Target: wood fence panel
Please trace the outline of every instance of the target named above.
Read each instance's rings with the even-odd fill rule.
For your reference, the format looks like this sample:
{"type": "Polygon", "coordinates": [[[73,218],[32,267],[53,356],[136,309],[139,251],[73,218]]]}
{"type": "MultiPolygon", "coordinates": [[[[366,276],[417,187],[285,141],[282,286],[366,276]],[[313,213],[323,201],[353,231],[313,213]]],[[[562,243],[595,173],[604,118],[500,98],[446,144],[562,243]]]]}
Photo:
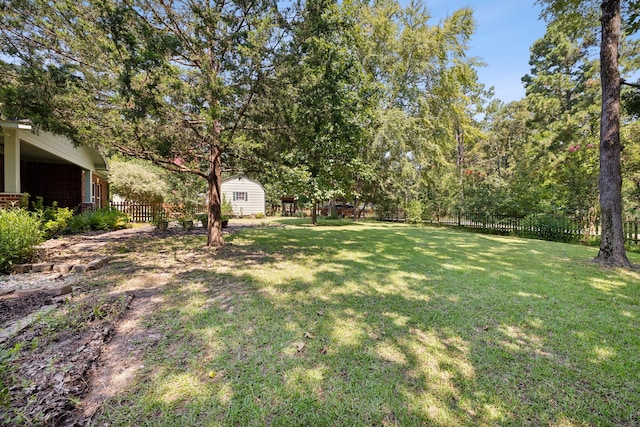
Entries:
{"type": "MultiPolygon", "coordinates": [[[[539,235],[542,239],[545,233],[551,231],[555,235],[563,235],[568,240],[579,240],[590,237],[595,239],[600,237],[600,224],[598,219],[591,225],[583,223],[579,220],[561,215],[550,215],[556,220],[554,225],[544,227],[536,225],[532,222],[523,222],[523,217],[518,215],[469,212],[461,212],[451,216],[441,216],[431,221],[440,225],[446,225],[477,229],[508,234],[539,235]]],[[[640,245],[640,220],[628,219],[624,221],[624,236],[626,244],[635,245],[640,245]]]]}
{"type": "Polygon", "coordinates": [[[157,213],[161,210],[161,205],[157,204],[156,205],[133,202],[119,202],[117,203],[111,202],[110,206],[121,212],[126,213],[129,217],[129,222],[141,223],[152,222],[157,213]]]}

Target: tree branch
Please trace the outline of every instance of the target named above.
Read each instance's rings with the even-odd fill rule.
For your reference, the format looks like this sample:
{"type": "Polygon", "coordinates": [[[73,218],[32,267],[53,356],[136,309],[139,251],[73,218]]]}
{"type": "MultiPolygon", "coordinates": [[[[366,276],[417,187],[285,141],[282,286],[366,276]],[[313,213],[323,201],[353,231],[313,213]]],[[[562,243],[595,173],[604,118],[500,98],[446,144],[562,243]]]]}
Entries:
{"type": "Polygon", "coordinates": [[[640,89],[640,83],[633,83],[627,82],[623,77],[621,80],[620,78],[620,83],[623,85],[629,86],[638,89],[640,89]]]}

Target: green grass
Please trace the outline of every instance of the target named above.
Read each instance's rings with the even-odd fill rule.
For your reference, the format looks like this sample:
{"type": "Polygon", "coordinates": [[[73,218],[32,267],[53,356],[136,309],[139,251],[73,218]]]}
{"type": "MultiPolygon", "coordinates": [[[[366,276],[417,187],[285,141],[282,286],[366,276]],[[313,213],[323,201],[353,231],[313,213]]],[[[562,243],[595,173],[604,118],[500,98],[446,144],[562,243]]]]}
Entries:
{"type": "MultiPolygon", "coordinates": [[[[293,224],[283,228],[248,229],[228,237],[229,245],[216,253],[204,250],[202,237],[183,237],[143,243],[140,259],[162,251],[183,263],[176,269],[147,264],[144,271],[166,274],[165,303],[145,322],[150,332],[162,331],[162,338],[147,353],[144,370],[128,392],[106,403],[102,416],[113,425],[312,425],[316,426],[423,425],[448,426],[471,425],[640,425],[640,273],[602,268],[588,261],[597,254],[594,248],[425,227],[375,223],[351,224],[332,220],[319,228],[293,224]]],[[[640,263],[637,253],[629,255],[633,262],[640,263]]]]}

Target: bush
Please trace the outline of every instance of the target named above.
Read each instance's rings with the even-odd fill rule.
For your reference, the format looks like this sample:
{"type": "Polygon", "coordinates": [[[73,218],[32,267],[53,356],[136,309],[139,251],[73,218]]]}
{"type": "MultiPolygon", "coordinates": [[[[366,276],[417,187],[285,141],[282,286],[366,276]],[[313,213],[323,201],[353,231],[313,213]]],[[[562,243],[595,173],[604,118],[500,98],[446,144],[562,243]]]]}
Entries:
{"type": "Polygon", "coordinates": [[[227,221],[234,215],[233,208],[231,202],[226,200],[223,196],[223,200],[221,204],[221,213],[222,219],[223,221],[227,221]]]}
{"type": "Polygon", "coordinates": [[[44,207],[42,197],[37,197],[37,201],[32,203],[32,205],[39,218],[42,225],[42,228],[47,238],[51,238],[63,232],[66,228],[69,221],[73,216],[73,211],[69,208],[62,208],[57,206],[57,202],[53,202],[52,206],[48,207],[44,207]]]}
{"type": "Polygon", "coordinates": [[[374,208],[375,213],[378,220],[387,220],[394,217],[397,213],[397,206],[395,202],[389,199],[385,199],[377,202],[374,208]]]}
{"type": "Polygon", "coordinates": [[[124,213],[112,208],[105,208],[92,211],[88,211],[71,218],[67,225],[65,232],[70,233],[76,233],[89,231],[108,230],[114,230],[126,228],[128,221],[128,216],[124,213]]]}
{"type": "Polygon", "coordinates": [[[0,209],[0,271],[6,271],[13,264],[23,263],[31,260],[35,252],[36,246],[44,240],[44,234],[41,229],[41,225],[37,215],[21,208],[8,210],[0,209]]]}
{"type": "Polygon", "coordinates": [[[581,228],[578,223],[564,216],[554,214],[542,213],[540,214],[531,214],[525,217],[521,223],[521,230],[518,234],[523,237],[532,238],[536,238],[545,240],[567,242],[574,242],[579,240],[581,228]]]}
{"type": "Polygon", "coordinates": [[[407,223],[416,224],[422,222],[422,217],[424,209],[423,203],[419,200],[415,200],[407,203],[405,210],[406,220],[407,223]]]}
{"type": "Polygon", "coordinates": [[[202,227],[207,228],[208,226],[208,214],[206,214],[202,213],[204,214],[199,214],[197,217],[198,219],[201,223],[202,227]]]}

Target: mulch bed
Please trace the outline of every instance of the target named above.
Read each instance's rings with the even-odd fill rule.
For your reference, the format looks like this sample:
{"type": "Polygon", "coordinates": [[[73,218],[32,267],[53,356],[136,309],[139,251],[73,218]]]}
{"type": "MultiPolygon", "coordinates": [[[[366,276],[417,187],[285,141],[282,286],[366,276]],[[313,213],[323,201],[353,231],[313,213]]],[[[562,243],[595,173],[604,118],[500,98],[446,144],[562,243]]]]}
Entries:
{"type": "MultiPolygon", "coordinates": [[[[132,300],[133,295],[124,295],[119,297],[96,295],[78,302],[68,301],[59,307],[56,313],[51,313],[49,319],[37,322],[12,337],[0,346],[0,425],[22,425],[67,426],[84,425],[85,421],[74,412],[74,400],[80,397],[87,391],[90,372],[95,368],[103,348],[110,340],[117,324],[124,316],[132,300]]],[[[4,307],[14,307],[23,314],[33,312],[52,301],[52,297],[37,292],[24,295],[8,295],[3,298],[4,307]]]]}
{"type": "Polygon", "coordinates": [[[13,292],[0,296],[0,330],[9,324],[34,312],[43,306],[53,304],[53,299],[50,293],[41,291],[35,291],[31,292],[13,292]]]}

